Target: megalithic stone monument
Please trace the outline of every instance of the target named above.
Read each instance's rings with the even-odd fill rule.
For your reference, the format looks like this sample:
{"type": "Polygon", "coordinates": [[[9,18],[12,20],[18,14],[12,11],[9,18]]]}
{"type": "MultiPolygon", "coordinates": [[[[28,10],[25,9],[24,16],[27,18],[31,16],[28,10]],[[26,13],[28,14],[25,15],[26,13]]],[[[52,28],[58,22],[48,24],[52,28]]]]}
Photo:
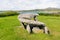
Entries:
{"type": "Polygon", "coordinates": [[[19,21],[23,24],[24,28],[27,29],[28,33],[33,33],[33,30],[31,30],[35,27],[40,27],[38,28],[43,29],[43,32],[47,34],[49,34],[50,33],[48,29],[44,23],[42,22],[37,21],[36,18],[37,14],[20,14],[18,17],[19,21]],[[34,20],[31,20],[32,17],[34,20]]]}

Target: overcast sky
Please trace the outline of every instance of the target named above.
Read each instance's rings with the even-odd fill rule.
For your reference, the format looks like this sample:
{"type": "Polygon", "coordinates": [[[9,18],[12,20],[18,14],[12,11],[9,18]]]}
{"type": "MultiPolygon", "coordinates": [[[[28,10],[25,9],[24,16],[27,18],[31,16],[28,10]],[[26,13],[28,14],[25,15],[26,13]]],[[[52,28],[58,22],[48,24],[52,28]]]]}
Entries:
{"type": "Polygon", "coordinates": [[[0,0],[0,10],[24,10],[37,9],[43,9],[49,7],[60,8],[60,0],[0,0]]]}

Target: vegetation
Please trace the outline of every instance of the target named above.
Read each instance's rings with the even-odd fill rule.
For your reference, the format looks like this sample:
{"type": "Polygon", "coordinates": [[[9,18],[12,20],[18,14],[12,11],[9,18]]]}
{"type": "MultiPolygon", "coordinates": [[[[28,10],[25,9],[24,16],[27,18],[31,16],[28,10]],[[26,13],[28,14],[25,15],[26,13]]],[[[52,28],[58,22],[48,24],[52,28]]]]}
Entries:
{"type": "Polygon", "coordinates": [[[37,14],[40,14],[38,15],[50,16],[60,16],[60,12],[56,13],[46,13],[42,12],[37,14]]]}
{"type": "Polygon", "coordinates": [[[60,24],[60,15],[59,17],[55,16],[40,16],[42,15],[38,16],[38,20],[45,23],[46,25],[50,30],[51,34],[49,35],[42,33],[43,32],[38,33],[30,34],[25,30],[22,28],[21,29],[20,23],[17,18],[17,15],[13,16],[3,17],[0,17],[0,40],[60,40],[60,26],[59,28],[60,24]]]}
{"type": "Polygon", "coordinates": [[[5,11],[1,13],[0,12],[0,17],[11,16],[20,14],[18,12],[14,11],[5,11]]]}

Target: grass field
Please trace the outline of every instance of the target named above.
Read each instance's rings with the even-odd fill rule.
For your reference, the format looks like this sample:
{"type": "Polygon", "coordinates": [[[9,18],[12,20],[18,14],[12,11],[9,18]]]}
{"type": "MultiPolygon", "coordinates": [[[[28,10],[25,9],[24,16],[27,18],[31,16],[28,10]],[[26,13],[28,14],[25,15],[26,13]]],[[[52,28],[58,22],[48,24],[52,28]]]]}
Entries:
{"type": "Polygon", "coordinates": [[[17,16],[10,16],[6,17],[0,17],[0,40],[60,40],[60,17],[52,16],[38,16],[38,20],[44,22],[46,25],[50,30],[51,34],[49,35],[45,34],[41,32],[39,33],[29,34],[27,31],[20,27],[20,23],[17,18],[17,16]]]}

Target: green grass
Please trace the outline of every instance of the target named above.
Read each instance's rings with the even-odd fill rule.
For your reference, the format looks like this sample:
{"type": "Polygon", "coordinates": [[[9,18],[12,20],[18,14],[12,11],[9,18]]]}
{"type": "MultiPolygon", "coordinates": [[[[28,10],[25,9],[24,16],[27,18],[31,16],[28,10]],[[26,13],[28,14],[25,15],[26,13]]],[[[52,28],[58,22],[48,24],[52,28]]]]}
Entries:
{"type": "Polygon", "coordinates": [[[18,20],[16,14],[15,16],[1,17],[0,18],[0,40],[60,40],[60,17],[52,16],[38,16],[38,20],[44,22],[49,29],[51,33],[50,35],[45,34],[41,32],[42,33],[39,33],[29,34],[27,31],[20,27],[20,22],[18,20]]]}

